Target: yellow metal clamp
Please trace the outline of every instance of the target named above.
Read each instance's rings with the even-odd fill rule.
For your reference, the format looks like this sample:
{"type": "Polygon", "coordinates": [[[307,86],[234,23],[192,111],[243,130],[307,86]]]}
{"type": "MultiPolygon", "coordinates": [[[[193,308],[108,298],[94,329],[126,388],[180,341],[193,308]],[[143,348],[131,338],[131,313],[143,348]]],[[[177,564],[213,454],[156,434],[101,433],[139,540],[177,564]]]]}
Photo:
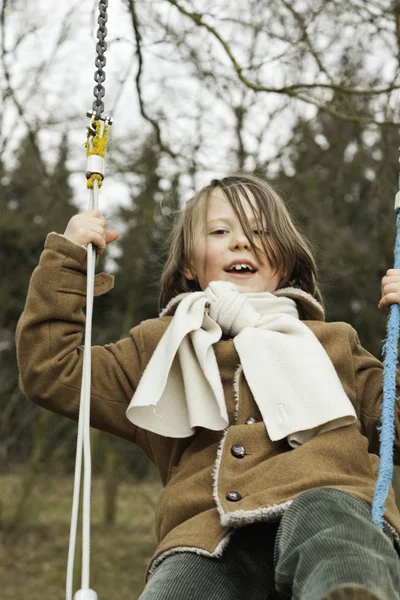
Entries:
{"type": "Polygon", "coordinates": [[[101,117],[97,120],[94,119],[94,111],[86,113],[91,120],[90,124],[87,128],[87,140],[85,144],[87,160],[86,170],[87,188],[93,189],[94,181],[98,180],[98,186],[102,187],[102,181],[105,175],[105,155],[108,138],[108,130],[112,123],[111,117],[101,117]]]}

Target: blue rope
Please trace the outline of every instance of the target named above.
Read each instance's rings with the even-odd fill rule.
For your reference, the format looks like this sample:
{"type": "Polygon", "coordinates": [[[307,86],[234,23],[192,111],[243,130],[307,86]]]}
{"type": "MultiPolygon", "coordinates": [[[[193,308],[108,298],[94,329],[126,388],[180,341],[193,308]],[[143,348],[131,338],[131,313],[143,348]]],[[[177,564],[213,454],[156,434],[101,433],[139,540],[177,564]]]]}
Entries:
{"type": "MultiPolygon", "coordinates": [[[[384,359],[383,388],[383,399],[381,407],[381,424],[378,428],[380,432],[380,464],[372,508],[372,521],[383,530],[383,517],[385,510],[385,504],[393,474],[393,462],[395,431],[395,405],[397,400],[396,393],[396,380],[398,345],[400,321],[400,309],[399,304],[391,304],[387,325],[387,335],[382,352],[384,359]]],[[[395,261],[394,268],[400,269],[400,212],[397,212],[397,233],[394,253],[395,261]]]]}

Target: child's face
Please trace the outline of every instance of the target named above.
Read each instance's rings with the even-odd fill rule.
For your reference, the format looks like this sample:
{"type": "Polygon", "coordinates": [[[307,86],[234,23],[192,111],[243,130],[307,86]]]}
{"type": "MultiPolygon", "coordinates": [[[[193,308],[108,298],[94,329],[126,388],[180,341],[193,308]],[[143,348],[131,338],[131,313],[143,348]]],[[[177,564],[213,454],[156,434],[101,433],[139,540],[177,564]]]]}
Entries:
{"type": "MultiPolygon", "coordinates": [[[[210,196],[207,213],[207,227],[205,232],[203,222],[199,222],[195,232],[193,266],[192,270],[185,268],[184,274],[188,280],[197,279],[202,290],[206,288],[211,281],[220,280],[233,282],[238,288],[240,292],[252,293],[257,292],[275,292],[281,278],[281,274],[275,272],[260,244],[261,252],[257,258],[240,224],[238,217],[221,190],[217,189],[210,196]],[[233,265],[239,265],[244,263],[250,265],[251,271],[245,270],[239,271],[232,269],[233,265]]],[[[244,200],[245,212],[250,224],[254,224],[253,208],[244,200]]]]}

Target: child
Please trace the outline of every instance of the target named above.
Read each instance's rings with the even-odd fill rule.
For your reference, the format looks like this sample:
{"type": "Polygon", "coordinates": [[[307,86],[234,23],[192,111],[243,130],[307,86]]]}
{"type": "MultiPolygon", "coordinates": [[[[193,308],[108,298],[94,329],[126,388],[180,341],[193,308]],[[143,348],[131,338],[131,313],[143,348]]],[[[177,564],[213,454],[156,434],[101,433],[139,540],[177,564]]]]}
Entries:
{"type": "MultiPolygon", "coordinates": [[[[133,327],[128,338],[92,350],[91,425],[138,444],[159,470],[164,487],[156,513],[156,530],[159,544],[149,568],[148,581],[140,600],[254,600],[284,598],[311,600],[349,598],[400,599],[400,517],[391,488],[386,506],[384,533],[371,522],[370,511],[378,467],[378,436],[383,365],[360,346],[356,332],[346,323],[326,323],[316,278],[316,267],[308,245],[294,226],[281,198],[265,181],[245,174],[212,181],[187,204],[173,233],[170,254],[161,279],[161,316],[133,327]]],[[[35,403],[77,420],[83,359],[82,342],[86,285],[86,244],[93,241],[99,255],[119,234],[108,230],[102,213],[91,210],[71,218],[64,235],[49,233],[39,265],[32,275],[26,305],[16,329],[21,390],[35,403]]],[[[389,270],[382,282],[381,310],[400,300],[400,270],[389,270]]],[[[105,293],[114,286],[112,276],[102,273],[95,277],[95,296],[105,293]]],[[[396,463],[400,462],[400,408],[396,408],[396,463]]]]}

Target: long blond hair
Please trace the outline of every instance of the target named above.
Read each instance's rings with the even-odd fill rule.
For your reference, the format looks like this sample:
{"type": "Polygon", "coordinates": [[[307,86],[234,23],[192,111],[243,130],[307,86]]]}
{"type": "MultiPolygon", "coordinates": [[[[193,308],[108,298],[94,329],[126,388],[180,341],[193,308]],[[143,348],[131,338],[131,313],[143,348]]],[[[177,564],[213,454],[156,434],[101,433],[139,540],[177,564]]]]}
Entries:
{"type": "Polygon", "coordinates": [[[283,274],[279,287],[297,287],[309,293],[322,304],[322,296],[317,284],[317,271],[310,244],[296,228],[283,200],[275,190],[264,180],[256,176],[247,174],[234,174],[225,178],[212,180],[210,184],[202,188],[185,206],[171,232],[169,243],[169,255],[162,272],[160,287],[159,305],[160,309],[166,306],[173,297],[183,292],[200,291],[199,282],[186,279],[183,269],[193,267],[193,256],[195,237],[195,231],[199,218],[206,222],[208,202],[213,191],[219,189],[232,207],[251,246],[257,256],[261,249],[254,244],[251,226],[243,206],[244,201],[251,205],[257,229],[266,233],[259,238],[263,249],[275,270],[283,274]]]}

